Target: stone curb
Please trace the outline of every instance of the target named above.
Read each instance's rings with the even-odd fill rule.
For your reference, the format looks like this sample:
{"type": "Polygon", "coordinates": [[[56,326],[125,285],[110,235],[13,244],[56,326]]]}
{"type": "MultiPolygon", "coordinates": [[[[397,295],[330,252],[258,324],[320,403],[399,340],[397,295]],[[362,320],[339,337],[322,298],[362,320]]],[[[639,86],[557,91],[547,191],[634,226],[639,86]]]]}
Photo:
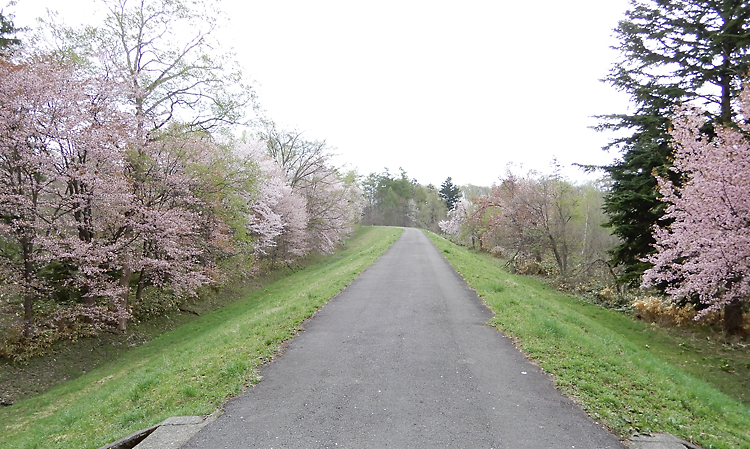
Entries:
{"type": "Polygon", "coordinates": [[[178,448],[185,444],[193,436],[208,424],[216,419],[221,413],[219,411],[207,416],[189,416],[171,417],[154,426],[138,431],[111,444],[104,446],[99,449],[145,449],[178,448]]]}
{"type": "Polygon", "coordinates": [[[102,447],[99,449],[132,449],[138,444],[146,438],[158,428],[159,424],[148,428],[140,430],[109,444],[102,447]]]}

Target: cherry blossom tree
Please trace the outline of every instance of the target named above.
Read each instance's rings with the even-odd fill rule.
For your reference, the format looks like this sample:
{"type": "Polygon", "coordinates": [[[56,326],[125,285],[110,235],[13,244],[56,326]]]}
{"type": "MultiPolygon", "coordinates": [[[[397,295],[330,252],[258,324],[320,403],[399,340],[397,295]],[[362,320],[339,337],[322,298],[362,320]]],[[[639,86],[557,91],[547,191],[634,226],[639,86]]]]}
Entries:
{"type": "Polygon", "coordinates": [[[510,175],[503,183],[507,196],[504,212],[515,232],[516,246],[520,248],[527,247],[536,252],[551,250],[561,276],[568,277],[570,269],[570,257],[577,240],[570,231],[570,223],[575,213],[575,200],[571,185],[557,176],[546,176],[535,179],[531,177],[520,178],[510,175]]]}
{"type": "Polygon", "coordinates": [[[488,195],[475,198],[474,202],[468,211],[465,223],[463,227],[463,233],[471,239],[472,248],[478,246],[480,250],[483,249],[488,250],[496,246],[501,246],[512,247],[504,243],[503,236],[513,228],[504,223],[504,203],[507,199],[507,191],[501,186],[493,185],[488,195]]]}
{"type": "Polygon", "coordinates": [[[552,252],[560,273],[564,278],[569,272],[569,259],[571,248],[571,235],[567,228],[572,216],[568,195],[570,186],[564,181],[553,176],[541,176],[533,172],[525,176],[516,175],[509,169],[499,185],[493,187],[488,195],[477,198],[467,214],[462,227],[464,233],[470,235],[473,243],[478,242],[480,247],[485,249],[500,248],[514,253],[512,260],[518,258],[531,258],[540,263],[545,253],[552,252]]]}
{"type": "Polygon", "coordinates": [[[56,15],[41,21],[44,26],[39,32],[38,42],[45,45],[45,51],[53,51],[62,57],[76,59],[81,65],[94,73],[106,72],[130,81],[132,87],[130,100],[145,132],[164,127],[174,121],[185,124],[190,130],[212,130],[218,127],[242,122],[247,107],[254,105],[255,95],[252,89],[245,81],[232,52],[214,38],[219,27],[220,7],[212,0],[193,1],[175,0],[99,0],[107,14],[101,26],[78,29],[65,26],[56,15]]]}
{"type": "Polygon", "coordinates": [[[62,280],[63,286],[79,292],[88,307],[86,313],[100,318],[111,310],[108,320],[126,315],[127,311],[115,299],[119,290],[102,273],[111,267],[116,248],[99,239],[98,230],[121,218],[120,213],[129,200],[121,175],[122,151],[131,135],[128,117],[120,108],[118,85],[106,79],[81,77],[73,67],[59,64],[48,59],[33,58],[23,61],[0,60],[0,213],[3,219],[0,228],[4,241],[1,249],[4,272],[9,275],[5,286],[18,285],[23,292],[25,335],[32,336],[34,324],[33,304],[50,290],[50,270],[65,270],[69,275],[62,280]],[[97,305],[98,298],[110,300],[110,305],[97,305]]]}
{"type": "MultiPolygon", "coordinates": [[[[43,297],[62,298],[70,304],[57,312],[56,321],[77,320],[79,316],[94,326],[114,322],[125,331],[132,299],[141,302],[145,287],[156,286],[179,296],[194,294],[197,288],[213,280],[220,251],[230,239],[231,227],[224,221],[231,206],[222,204],[230,185],[241,182],[237,174],[220,169],[222,152],[207,134],[186,131],[176,124],[151,132],[148,140],[139,139],[137,115],[126,107],[130,87],[106,78],[92,78],[74,66],[60,64],[49,59],[31,59],[19,63],[2,60],[0,102],[3,106],[1,120],[0,204],[2,208],[3,270],[8,273],[6,287],[18,285],[24,297],[26,335],[32,335],[34,302],[43,297]],[[207,175],[219,171],[220,181],[207,175]]],[[[244,181],[244,188],[253,188],[252,182],[244,181]]]]}
{"type": "Polygon", "coordinates": [[[439,222],[439,228],[444,233],[455,238],[461,236],[464,226],[469,215],[472,202],[462,196],[455,204],[453,208],[447,213],[447,219],[439,222]]]}
{"type": "MultiPolygon", "coordinates": [[[[676,146],[673,171],[683,176],[682,186],[677,188],[666,178],[658,177],[661,199],[668,204],[665,220],[673,221],[654,230],[657,253],[645,259],[654,265],[643,275],[643,286],[648,287],[663,283],[667,285],[666,291],[673,300],[696,297],[705,307],[697,316],[702,316],[711,311],[724,310],[724,330],[727,335],[742,334],[742,309],[747,307],[750,296],[750,173],[750,143],[747,138],[750,128],[746,121],[737,129],[729,127],[716,127],[714,137],[702,133],[701,128],[705,122],[701,111],[686,109],[674,122],[672,133],[676,146]]],[[[742,117],[750,117],[750,90],[746,88],[740,95],[742,117]]]]}
{"type": "Polygon", "coordinates": [[[130,151],[125,168],[133,198],[127,217],[116,232],[126,237],[131,243],[123,265],[122,286],[134,286],[133,301],[142,302],[145,287],[153,286],[166,290],[178,297],[195,294],[197,288],[220,278],[218,261],[233,251],[233,231],[238,225],[232,217],[239,212],[230,209],[241,207],[233,198],[247,196],[246,190],[255,188],[253,174],[243,173],[226,160],[226,152],[207,134],[185,130],[182,125],[173,124],[168,127],[152,132],[148,142],[130,151]]]}
{"type": "Polygon", "coordinates": [[[288,264],[311,252],[328,253],[349,234],[362,206],[362,196],[354,176],[342,177],[337,170],[327,165],[327,157],[318,152],[325,146],[307,143],[297,135],[288,133],[285,138],[291,138],[283,146],[266,140],[260,145],[253,145],[251,156],[257,162],[261,172],[258,199],[252,204],[251,231],[258,237],[257,246],[260,256],[270,258],[272,265],[278,261],[288,264]],[[268,151],[271,145],[283,151],[268,151]]]}
{"type": "Polygon", "coordinates": [[[345,178],[333,167],[327,166],[319,171],[318,176],[304,183],[302,191],[306,199],[309,218],[307,228],[310,244],[313,250],[325,254],[331,253],[340,242],[351,233],[352,228],[362,209],[362,193],[353,177],[345,178]]]}
{"type": "Polygon", "coordinates": [[[597,232],[603,219],[596,207],[589,207],[597,198],[601,199],[602,191],[593,185],[575,186],[557,174],[543,175],[533,172],[519,176],[509,168],[499,184],[493,186],[490,190],[473,196],[470,201],[461,199],[448,214],[448,219],[440,222],[441,230],[459,243],[465,243],[496,254],[508,254],[509,263],[538,271],[546,259],[552,259],[557,268],[557,274],[568,280],[582,272],[585,266],[603,257],[610,239],[605,231],[597,232]]]}
{"type": "MultiPolygon", "coordinates": [[[[362,193],[353,177],[342,176],[337,169],[331,166],[329,149],[324,141],[311,141],[304,139],[300,132],[278,130],[274,122],[266,122],[264,130],[260,134],[260,139],[265,142],[268,154],[286,175],[286,179],[294,194],[304,199],[304,206],[307,217],[305,245],[309,250],[327,254],[349,234],[363,207],[362,193]]],[[[302,247],[295,232],[294,244],[289,248],[302,247]]],[[[292,236],[289,231],[285,233],[281,240],[292,236]]],[[[298,207],[303,203],[296,199],[293,206],[298,207]]],[[[287,215],[293,211],[288,208],[287,215]]]]}
{"type": "MultiPolygon", "coordinates": [[[[119,227],[112,230],[111,234],[129,242],[127,251],[123,251],[121,286],[131,288],[124,291],[121,301],[136,306],[144,301],[147,287],[155,287],[178,297],[194,294],[201,285],[252,273],[254,261],[265,257],[287,263],[310,252],[306,200],[289,186],[285,172],[265,151],[261,143],[219,145],[207,134],[186,132],[176,124],[152,133],[152,138],[144,145],[130,152],[125,169],[132,195],[131,205],[119,227]]],[[[127,323],[120,323],[121,330],[127,323]]]]}
{"type": "Polygon", "coordinates": [[[268,256],[273,260],[280,257],[287,263],[291,262],[290,257],[302,257],[309,252],[306,229],[308,220],[306,202],[303,196],[295,194],[288,182],[285,171],[266,151],[264,143],[258,142],[244,143],[238,151],[243,157],[253,161],[259,170],[257,194],[250,199],[246,225],[249,232],[255,239],[254,250],[258,257],[268,256]]]}
{"type": "Polygon", "coordinates": [[[42,115],[47,98],[43,90],[48,84],[44,72],[38,70],[35,78],[31,69],[5,61],[0,61],[0,133],[0,200],[3,242],[2,248],[4,287],[19,287],[17,293],[23,296],[24,318],[24,334],[28,337],[34,333],[34,303],[41,294],[43,283],[38,277],[39,270],[46,262],[46,256],[38,244],[39,236],[47,233],[52,216],[48,218],[43,216],[51,209],[47,205],[47,190],[53,181],[46,171],[50,157],[45,150],[41,134],[33,125],[33,115],[42,115]]]}
{"type": "Polygon", "coordinates": [[[296,259],[309,254],[310,250],[309,234],[307,228],[309,217],[307,210],[307,203],[305,197],[296,192],[290,186],[285,186],[282,190],[283,195],[279,199],[274,209],[284,222],[284,230],[276,239],[270,255],[272,265],[279,261],[289,265],[296,259]]]}

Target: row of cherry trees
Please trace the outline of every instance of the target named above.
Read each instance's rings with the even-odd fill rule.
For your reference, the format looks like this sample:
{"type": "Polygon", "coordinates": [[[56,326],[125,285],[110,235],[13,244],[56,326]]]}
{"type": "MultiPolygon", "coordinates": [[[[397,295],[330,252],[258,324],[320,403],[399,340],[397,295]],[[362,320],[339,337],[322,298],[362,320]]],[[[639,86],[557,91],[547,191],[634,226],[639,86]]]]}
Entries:
{"type": "Polygon", "coordinates": [[[238,75],[224,71],[216,59],[205,54],[212,25],[198,30],[183,43],[161,42],[182,21],[194,24],[197,15],[180,2],[136,2],[107,0],[110,15],[102,28],[80,30],[53,27],[54,45],[36,48],[16,48],[0,57],[0,285],[3,309],[17,310],[25,337],[32,337],[41,326],[49,328],[81,327],[94,331],[112,325],[124,331],[134,311],[143,310],[149,293],[174,299],[194,295],[201,287],[281,263],[288,264],[313,252],[329,253],[350,231],[362,208],[361,194],[353,178],[332,167],[326,142],[310,142],[296,132],[279,131],[269,120],[241,142],[225,132],[230,125],[240,125],[241,110],[252,103],[252,91],[226,83],[238,75]]]}
{"type": "Polygon", "coordinates": [[[133,305],[143,300],[144,290],[153,285],[179,296],[194,294],[198,287],[224,278],[228,261],[248,269],[264,260],[290,262],[313,251],[328,252],[347,234],[359,213],[361,195],[352,178],[347,179],[330,166],[322,142],[310,143],[300,138],[284,147],[287,158],[273,151],[279,140],[261,132],[259,141],[221,145],[208,133],[188,130],[176,122],[142,136],[136,114],[127,109],[128,87],[109,80],[85,77],[75,68],[47,59],[0,61],[0,214],[0,266],[6,299],[23,298],[24,319],[27,336],[33,334],[35,310],[54,298],[56,305],[55,322],[84,320],[98,326],[115,323],[124,330],[133,305]]]}

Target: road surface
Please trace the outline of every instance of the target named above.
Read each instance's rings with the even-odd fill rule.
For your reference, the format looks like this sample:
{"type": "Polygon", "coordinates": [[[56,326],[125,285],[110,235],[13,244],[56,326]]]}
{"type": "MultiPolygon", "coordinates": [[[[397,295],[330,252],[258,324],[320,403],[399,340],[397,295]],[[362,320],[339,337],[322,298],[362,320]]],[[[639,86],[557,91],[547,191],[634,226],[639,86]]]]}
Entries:
{"type": "Polygon", "coordinates": [[[484,324],[493,316],[421,231],[407,228],[398,241],[372,266],[305,324],[305,331],[292,341],[283,355],[262,370],[263,381],[225,405],[225,413],[191,439],[185,448],[498,448],[517,449],[567,448],[586,449],[625,448],[619,440],[588,417],[581,409],[554,388],[550,378],[527,360],[504,334],[484,324]]]}

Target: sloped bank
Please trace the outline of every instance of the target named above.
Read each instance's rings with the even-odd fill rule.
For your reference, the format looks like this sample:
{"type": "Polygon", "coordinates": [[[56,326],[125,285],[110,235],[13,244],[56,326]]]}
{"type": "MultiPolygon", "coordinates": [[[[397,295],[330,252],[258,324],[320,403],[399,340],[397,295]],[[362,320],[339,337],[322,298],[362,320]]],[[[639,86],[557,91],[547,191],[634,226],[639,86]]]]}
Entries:
{"type": "Polygon", "coordinates": [[[0,409],[0,432],[4,447],[13,448],[86,448],[97,448],[137,431],[147,428],[174,416],[197,416],[210,414],[222,403],[258,380],[256,369],[274,356],[283,342],[295,334],[300,324],[368,267],[396,240],[402,230],[391,228],[368,228],[360,229],[343,250],[315,265],[299,271],[264,288],[218,311],[204,315],[129,352],[120,359],[35,397],[0,409]]]}
{"type": "Polygon", "coordinates": [[[646,323],[635,321],[631,317],[598,307],[552,289],[532,278],[510,274],[501,268],[501,262],[488,255],[474,253],[431,233],[431,239],[456,269],[484,300],[496,315],[491,323],[513,338],[521,350],[554,377],[557,387],[582,405],[588,414],[606,425],[626,440],[633,435],[662,431],[707,448],[730,448],[750,447],[750,407],[663,359],[649,344],[649,337],[657,338],[655,331],[646,323]]]}

